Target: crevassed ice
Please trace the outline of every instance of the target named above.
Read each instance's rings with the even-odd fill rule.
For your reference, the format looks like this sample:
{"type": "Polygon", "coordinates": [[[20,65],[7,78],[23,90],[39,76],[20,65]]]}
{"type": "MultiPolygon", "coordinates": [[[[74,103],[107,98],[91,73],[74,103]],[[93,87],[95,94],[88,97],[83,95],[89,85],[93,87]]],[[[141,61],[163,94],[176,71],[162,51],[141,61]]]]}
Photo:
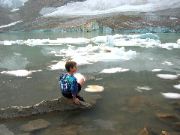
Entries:
{"type": "MultiPolygon", "coordinates": [[[[125,47],[134,46],[150,48],[151,47],[156,47],[163,48],[167,49],[180,48],[180,44],[176,43],[163,43],[163,45],[156,34],[147,33],[145,34],[126,35],[116,34],[117,35],[98,36],[90,39],[81,37],[82,38],[58,38],[54,40],[48,39],[37,39],[19,40],[10,41],[8,40],[0,41],[0,44],[5,45],[26,45],[30,46],[43,45],[81,45],[86,45],[92,43],[96,45],[103,45],[120,47],[124,46],[125,47]]],[[[177,42],[179,42],[178,40],[177,42]]]]}
{"type": "MultiPolygon", "coordinates": [[[[72,2],[60,7],[56,8],[54,8],[55,11],[50,10],[49,13],[45,12],[47,13],[43,16],[49,17],[66,16],[76,16],[95,15],[104,14],[118,12],[123,12],[132,11],[145,12],[162,10],[172,8],[176,8],[180,7],[180,3],[179,0],[136,0],[85,0],[87,1],[79,2],[72,2]]],[[[45,10],[43,7],[43,11],[47,11],[49,10],[45,10]]],[[[42,12],[41,10],[40,14],[42,12]]]]}
{"type": "Polygon", "coordinates": [[[112,73],[121,72],[125,72],[129,71],[129,69],[118,67],[114,67],[116,68],[104,69],[100,72],[103,73],[112,73]]]}

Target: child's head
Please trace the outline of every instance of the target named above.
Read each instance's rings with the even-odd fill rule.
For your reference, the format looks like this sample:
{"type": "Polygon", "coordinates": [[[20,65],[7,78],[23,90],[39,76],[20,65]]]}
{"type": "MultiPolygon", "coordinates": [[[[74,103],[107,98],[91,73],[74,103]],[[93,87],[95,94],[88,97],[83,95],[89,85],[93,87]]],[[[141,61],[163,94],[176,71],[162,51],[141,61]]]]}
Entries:
{"type": "Polygon", "coordinates": [[[67,61],[65,65],[65,68],[67,72],[74,73],[77,71],[77,63],[73,61],[67,61]]]}

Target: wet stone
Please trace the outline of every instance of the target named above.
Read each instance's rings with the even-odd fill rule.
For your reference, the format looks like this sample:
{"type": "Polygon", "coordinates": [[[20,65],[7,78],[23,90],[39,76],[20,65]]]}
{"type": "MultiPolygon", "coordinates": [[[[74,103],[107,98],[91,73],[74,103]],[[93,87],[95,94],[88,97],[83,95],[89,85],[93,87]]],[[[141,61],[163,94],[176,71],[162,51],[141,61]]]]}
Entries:
{"type": "Polygon", "coordinates": [[[5,125],[1,124],[0,127],[0,135],[14,135],[14,133],[9,130],[5,125]]]}
{"type": "Polygon", "coordinates": [[[41,119],[36,119],[38,120],[33,120],[28,122],[28,123],[21,126],[20,129],[23,131],[27,132],[31,132],[37,130],[43,129],[48,127],[50,124],[48,121],[41,119]]]}
{"type": "Polygon", "coordinates": [[[177,116],[173,114],[160,112],[161,113],[156,113],[156,116],[161,120],[175,121],[178,121],[178,117],[177,116]]]}

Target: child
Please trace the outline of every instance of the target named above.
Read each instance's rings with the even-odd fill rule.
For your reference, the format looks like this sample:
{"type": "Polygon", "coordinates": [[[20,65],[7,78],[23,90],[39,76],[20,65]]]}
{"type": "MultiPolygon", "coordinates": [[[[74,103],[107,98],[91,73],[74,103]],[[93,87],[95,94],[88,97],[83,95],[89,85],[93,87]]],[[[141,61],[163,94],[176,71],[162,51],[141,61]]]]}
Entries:
{"type": "Polygon", "coordinates": [[[73,61],[69,61],[65,63],[65,68],[67,72],[67,73],[62,74],[59,79],[59,82],[61,90],[63,96],[70,99],[73,99],[73,102],[76,104],[80,104],[80,101],[84,101],[84,99],[77,94],[80,92],[81,88],[84,83],[84,78],[78,80],[78,83],[77,80],[74,76],[74,73],[78,72],[77,71],[77,63],[73,61]]]}

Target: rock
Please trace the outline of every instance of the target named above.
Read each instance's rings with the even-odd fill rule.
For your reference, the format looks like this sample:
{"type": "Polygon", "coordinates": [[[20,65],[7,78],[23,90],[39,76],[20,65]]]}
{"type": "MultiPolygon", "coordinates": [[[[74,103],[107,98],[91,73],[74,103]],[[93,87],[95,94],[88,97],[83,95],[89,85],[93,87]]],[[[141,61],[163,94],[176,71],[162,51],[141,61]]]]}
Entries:
{"type": "Polygon", "coordinates": [[[167,120],[176,121],[178,120],[178,117],[176,115],[172,114],[159,112],[160,113],[156,113],[156,115],[159,119],[163,120],[167,120]]]}
{"type": "Polygon", "coordinates": [[[87,103],[82,102],[82,103],[83,104],[79,105],[74,104],[72,100],[62,97],[48,101],[43,101],[34,105],[30,106],[24,106],[26,107],[20,106],[13,106],[5,108],[1,108],[0,111],[0,119],[16,118],[19,117],[26,117],[28,116],[40,114],[47,113],[55,111],[67,111],[79,109],[89,109],[96,105],[97,100],[101,97],[98,95],[94,95],[92,96],[88,96],[85,100],[89,102],[87,103]]]}
{"type": "Polygon", "coordinates": [[[1,124],[0,127],[0,135],[14,135],[14,133],[9,130],[5,125],[1,124]]]}
{"type": "Polygon", "coordinates": [[[20,128],[20,130],[27,132],[29,132],[42,129],[46,128],[51,124],[47,121],[42,119],[36,119],[38,120],[33,120],[24,125],[23,124],[20,128]]]}
{"type": "Polygon", "coordinates": [[[166,131],[162,131],[161,134],[162,135],[171,135],[166,131]]]}
{"type": "Polygon", "coordinates": [[[143,128],[139,133],[138,135],[150,135],[148,130],[146,129],[148,128],[143,128]]]}

